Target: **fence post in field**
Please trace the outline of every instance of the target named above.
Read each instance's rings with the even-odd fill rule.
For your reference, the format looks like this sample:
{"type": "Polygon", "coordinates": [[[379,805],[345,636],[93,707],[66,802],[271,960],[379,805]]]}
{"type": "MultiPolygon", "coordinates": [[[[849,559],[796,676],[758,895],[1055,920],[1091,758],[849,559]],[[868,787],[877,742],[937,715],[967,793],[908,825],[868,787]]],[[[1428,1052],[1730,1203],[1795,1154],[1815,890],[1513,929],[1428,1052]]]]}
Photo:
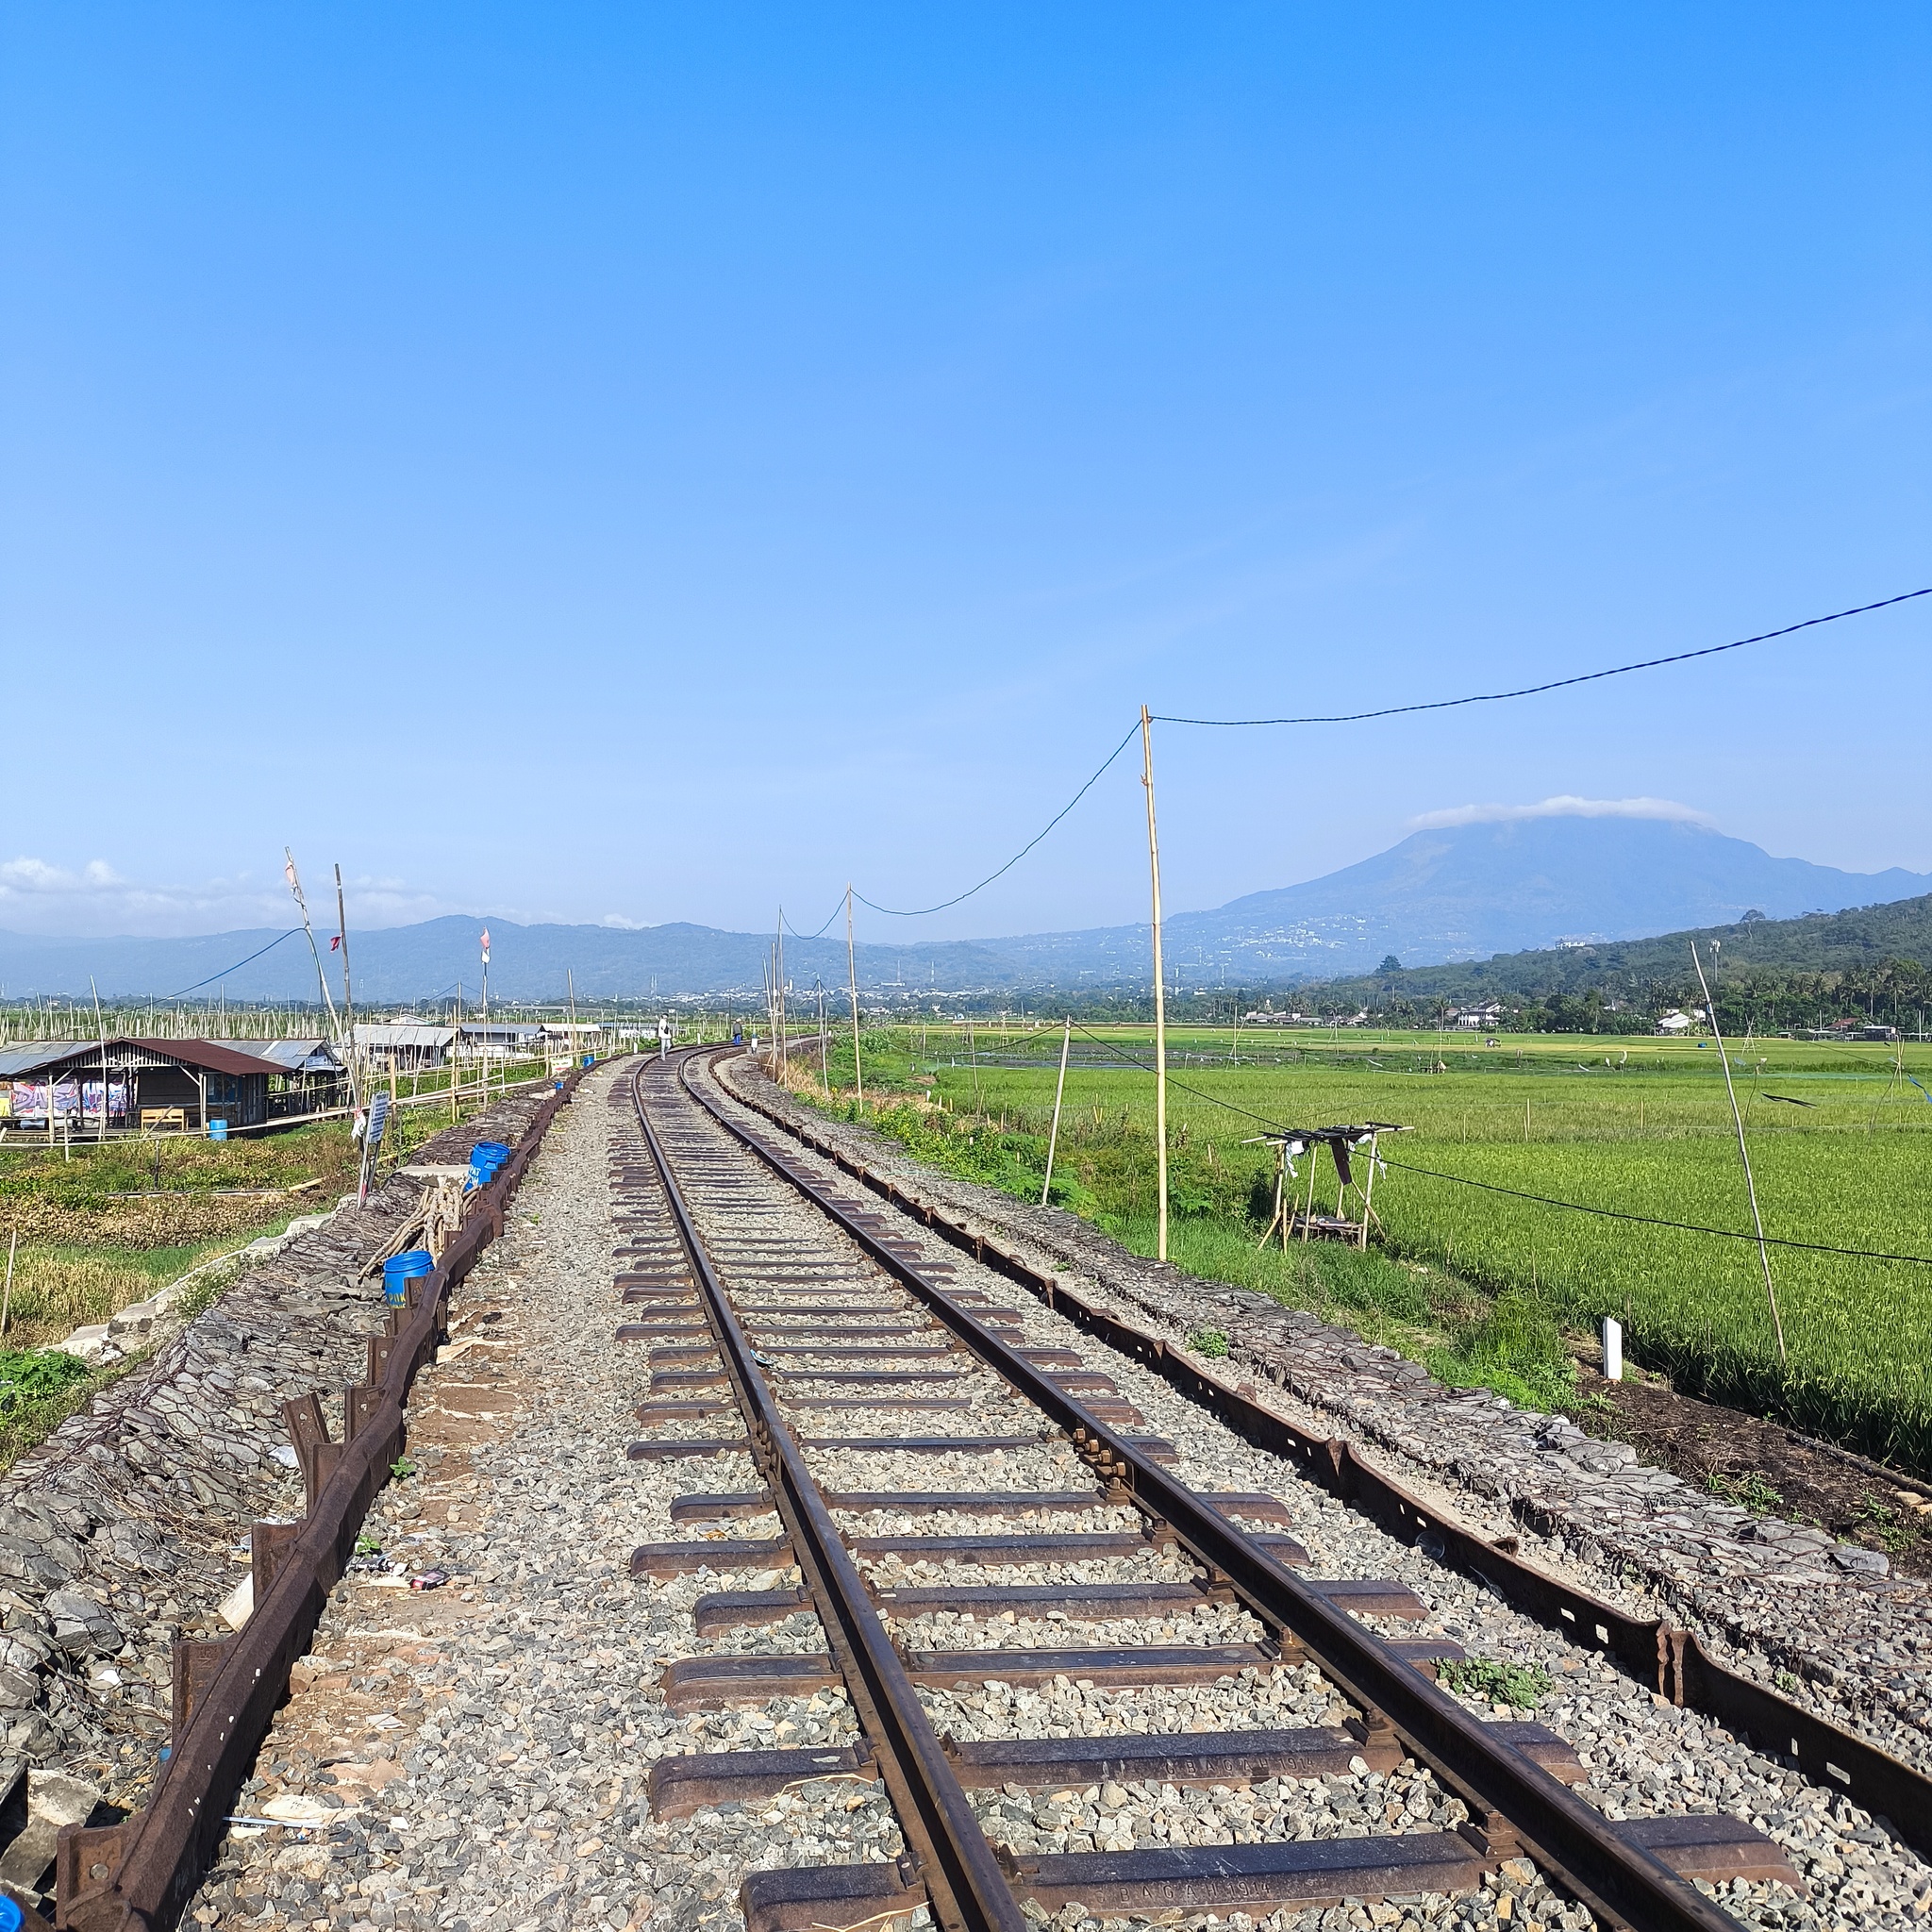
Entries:
{"type": "Polygon", "coordinates": [[[1064,1024],[1062,1053],[1060,1058],[1041,1200],[1041,1207],[1047,1206],[1057,1146],[1058,1128],[1059,1124],[1071,1037],[1071,1017],[1069,1013],[1064,1024]]]}
{"type": "Polygon", "coordinates": [[[1722,1067],[1733,1118],[1757,1237],[1763,1279],[1781,1362],[1788,1365],[1788,1354],[1752,1173],[1741,1115],[1738,1107],[1725,1041],[1721,1031],[1716,1007],[1694,941],[1690,941],[1690,949],[1722,1067]]]}
{"type": "Polygon", "coordinates": [[[1151,714],[1146,705],[1141,707],[1141,732],[1143,743],[1143,786],[1145,790],[1150,857],[1152,958],[1155,1005],[1156,1112],[1158,1197],[1158,1260],[1164,1262],[1168,1259],[1169,1203],[1169,1173],[1166,1113],[1167,1093],[1164,979],[1162,955],[1160,884],[1151,742],[1151,714]]]}

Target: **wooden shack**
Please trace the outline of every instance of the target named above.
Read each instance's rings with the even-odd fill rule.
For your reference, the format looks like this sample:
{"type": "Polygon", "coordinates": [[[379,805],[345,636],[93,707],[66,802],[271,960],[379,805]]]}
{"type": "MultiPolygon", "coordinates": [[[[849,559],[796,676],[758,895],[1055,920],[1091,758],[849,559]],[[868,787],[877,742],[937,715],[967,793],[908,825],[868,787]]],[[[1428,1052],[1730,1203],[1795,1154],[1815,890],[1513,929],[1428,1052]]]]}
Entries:
{"type": "Polygon", "coordinates": [[[268,1121],[268,1083],[286,1070],[242,1046],[201,1041],[121,1039],[91,1042],[50,1041],[12,1050],[6,1057],[0,1101],[0,1124],[11,1131],[81,1136],[131,1132],[207,1132],[211,1120],[225,1122],[231,1130],[258,1126],[268,1121]]]}

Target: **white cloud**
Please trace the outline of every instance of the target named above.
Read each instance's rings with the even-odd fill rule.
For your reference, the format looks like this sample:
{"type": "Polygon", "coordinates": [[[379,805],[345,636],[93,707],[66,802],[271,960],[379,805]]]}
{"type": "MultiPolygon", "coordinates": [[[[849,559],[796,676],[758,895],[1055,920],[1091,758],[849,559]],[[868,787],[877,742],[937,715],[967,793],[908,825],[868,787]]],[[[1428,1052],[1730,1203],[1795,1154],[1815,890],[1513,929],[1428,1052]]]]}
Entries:
{"type": "Polygon", "coordinates": [[[1562,816],[1627,818],[1681,822],[1708,825],[1714,823],[1708,812],[1670,800],[1642,797],[1615,800],[1594,800],[1573,795],[1559,795],[1527,805],[1473,804],[1419,814],[1408,823],[1417,829],[1440,828],[1487,823],[1498,823],[1562,816]]]}
{"type": "MultiPolygon", "coordinates": [[[[191,886],[152,885],[131,880],[99,858],[73,870],[27,855],[0,862],[0,928],[44,937],[177,936],[239,928],[279,927],[295,924],[294,908],[277,869],[267,880],[246,874],[191,886]]],[[[443,902],[399,880],[365,878],[348,882],[352,924],[363,927],[391,925],[431,917],[450,909],[443,902]]],[[[333,924],[332,881],[326,909],[315,905],[313,882],[308,880],[318,924],[333,924]]]]}

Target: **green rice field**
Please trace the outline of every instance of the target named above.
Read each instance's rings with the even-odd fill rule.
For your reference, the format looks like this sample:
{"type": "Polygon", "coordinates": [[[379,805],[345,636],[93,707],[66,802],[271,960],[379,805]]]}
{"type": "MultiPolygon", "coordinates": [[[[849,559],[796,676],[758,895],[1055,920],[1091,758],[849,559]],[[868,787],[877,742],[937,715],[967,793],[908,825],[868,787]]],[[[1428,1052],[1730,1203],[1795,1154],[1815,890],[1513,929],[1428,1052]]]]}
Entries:
{"type": "MultiPolygon", "coordinates": [[[[1780,1361],[1756,1242],[1574,1211],[1521,1195],[1748,1234],[1752,1219],[1715,1043],[1504,1034],[1492,1047],[1466,1035],[1243,1032],[1238,1065],[1225,1029],[1170,1033],[1173,1257],[1199,1274],[1367,1310],[1415,1354],[1453,1329],[1463,1356],[1503,1348],[1512,1327],[1585,1336],[1606,1312],[1624,1320],[1630,1357],[1693,1390],[1924,1468],[1932,1467],[1932,1265],[1772,1247],[1770,1260],[1790,1360],[1780,1361]],[[1242,1142],[1270,1129],[1374,1121],[1412,1128],[1382,1142],[1389,1165],[1375,1179],[1376,1253],[1260,1254],[1254,1247],[1272,1202],[1272,1151],[1242,1142]]],[[[1828,1246],[1932,1257],[1932,1047],[1778,1041],[1728,1043],[1767,1235],[1828,1246]]],[[[1037,1199],[1059,1042],[1058,1030],[1028,1031],[912,1027],[880,1037],[869,1094],[902,1139],[1037,1199]],[[901,1104],[894,1123],[891,1090],[930,1091],[945,1118],[901,1104]]],[[[1076,1032],[1054,1194],[1144,1252],[1154,1240],[1153,1077],[1117,1057],[1152,1058],[1149,1028],[1076,1032]]],[[[1318,1156],[1317,1209],[1333,1207],[1337,1179],[1326,1154],[1318,1156]]]]}

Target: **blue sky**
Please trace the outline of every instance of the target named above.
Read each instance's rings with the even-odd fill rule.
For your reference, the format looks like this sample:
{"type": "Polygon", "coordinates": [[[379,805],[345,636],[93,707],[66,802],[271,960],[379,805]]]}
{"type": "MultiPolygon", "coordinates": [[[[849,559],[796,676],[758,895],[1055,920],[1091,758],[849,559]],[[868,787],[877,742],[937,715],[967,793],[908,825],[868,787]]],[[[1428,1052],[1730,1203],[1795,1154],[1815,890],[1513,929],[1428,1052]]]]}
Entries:
{"type": "MultiPolygon", "coordinates": [[[[1908,6],[1570,8],[166,8],[0,10],[0,625],[9,721],[0,925],[44,931],[194,930],[279,921],[282,844],[317,878],[340,859],[366,924],[456,908],[529,918],[818,924],[849,876],[882,904],[926,905],[990,872],[1064,802],[1136,714],[1341,709],[1492,687],[1710,643],[1927,583],[1932,19],[1908,6]]],[[[1348,864],[1403,837],[1419,814],[1563,795],[1674,800],[1777,852],[1854,868],[1932,867],[1924,753],[1931,601],[1723,659],[1492,710],[1341,730],[1159,733],[1158,774],[1169,907],[1200,908],[1348,864]]],[[[1144,904],[1141,789],[1124,758],[1053,839],[997,887],[938,919],[863,924],[877,938],[968,935],[1134,919],[1144,904]]]]}

